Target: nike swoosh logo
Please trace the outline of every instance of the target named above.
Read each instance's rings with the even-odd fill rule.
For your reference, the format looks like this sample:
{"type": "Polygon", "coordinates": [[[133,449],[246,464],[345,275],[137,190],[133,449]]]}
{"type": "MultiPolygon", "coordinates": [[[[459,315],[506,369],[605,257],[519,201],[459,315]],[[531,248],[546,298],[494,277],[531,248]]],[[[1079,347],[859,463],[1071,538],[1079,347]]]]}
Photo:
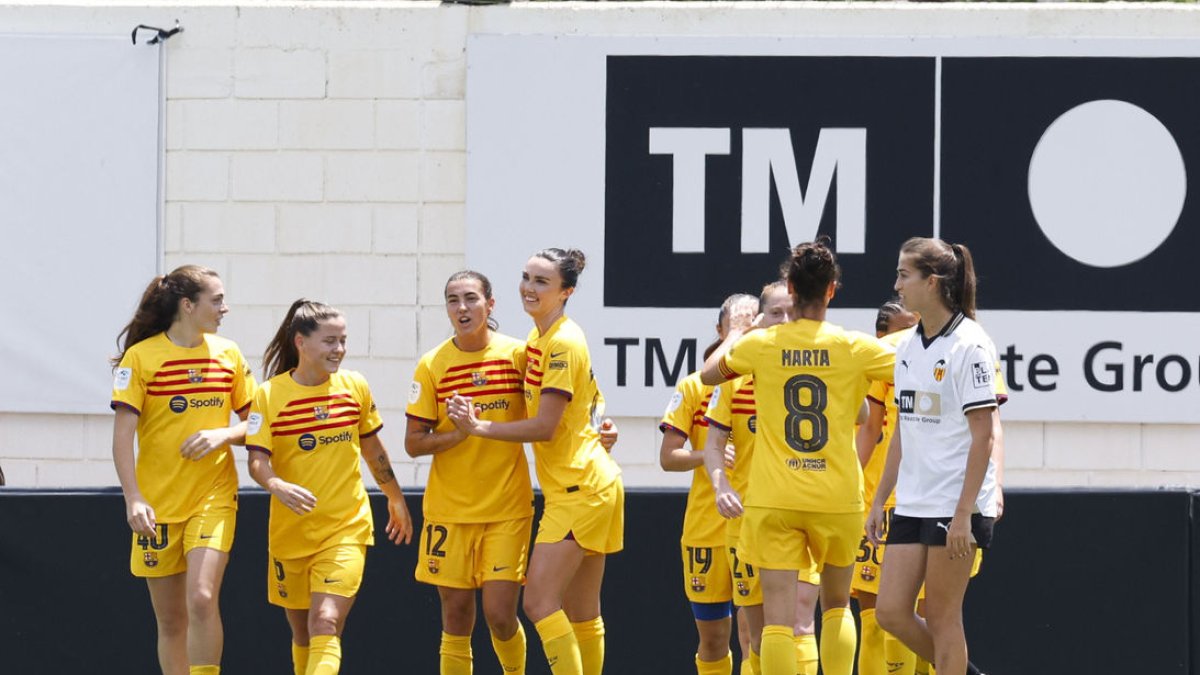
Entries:
{"type": "Polygon", "coordinates": [[[555,353],[551,353],[551,358],[556,358],[562,355],[567,353],[567,351],[562,351],[555,353]]]}
{"type": "Polygon", "coordinates": [[[199,538],[199,539],[203,540],[207,539],[211,539],[214,535],[210,534],[209,535],[201,534],[200,533],[199,538]]]}
{"type": "Polygon", "coordinates": [[[338,583],[341,581],[337,579],[324,578],[324,583],[330,584],[334,583],[338,583]]]}
{"type": "Polygon", "coordinates": [[[509,566],[493,566],[493,572],[497,572],[502,571],[509,568],[507,567],[509,566]]]}

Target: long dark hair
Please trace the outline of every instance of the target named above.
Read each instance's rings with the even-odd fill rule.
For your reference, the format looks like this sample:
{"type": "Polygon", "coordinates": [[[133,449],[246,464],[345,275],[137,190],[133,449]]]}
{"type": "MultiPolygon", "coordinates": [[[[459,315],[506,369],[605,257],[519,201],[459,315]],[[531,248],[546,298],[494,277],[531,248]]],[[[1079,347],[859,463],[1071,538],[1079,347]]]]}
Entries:
{"type": "Polygon", "coordinates": [[[267,378],[290,371],[299,365],[299,357],[294,338],[297,333],[306,336],[311,335],[319,326],[320,322],[343,316],[340,311],[326,304],[301,298],[293,303],[275,335],[264,351],[264,371],[267,378]]]}
{"type": "Polygon", "coordinates": [[[145,289],[132,319],[118,335],[116,341],[119,353],[110,360],[114,367],[119,364],[130,347],[169,328],[178,314],[180,302],[185,298],[196,303],[200,293],[206,289],[206,278],[220,278],[214,270],[196,265],[183,265],[164,276],[156,276],[145,289]]]}
{"type": "Polygon", "coordinates": [[[977,284],[972,255],[965,245],[948,243],[940,239],[915,237],[908,240],[901,246],[901,254],[909,255],[912,264],[923,276],[936,278],[943,302],[950,311],[959,311],[974,321],[976,312],[976,290],[977,284]]]}
{"type": "Polygon", "coordinates": [[[797,308],[801,308],[819,303],[824,304],[829,283],[839,283],[841,270],[827,237],[822,236],[813,242],[799,244],[792,250],[792,254],[782,267],[783,277],[791,284],[794,303],[797,308]]]}
{"type": "Polygon", "coordinates": [[[894,297],[879,307],[877,314],[875,324],[876,332],[883,334],[887,333],[892,318],[907,311],[900,300],[894,297]]]}
{"type": "MultiPolygon", "coordinates": [[[[444,295],[451,282],[467,279],[477,281],[480,285],[485,299],[490,300],[493,298],[493,294],[492,285],[489,279],[482,273],[472,270],[463,270],[453,274],[448,278],[444,291],[444,295]]],[[[498,321],[489,313],[486,324],[490,330],[497,331],[499,327],[498,321]]]]}

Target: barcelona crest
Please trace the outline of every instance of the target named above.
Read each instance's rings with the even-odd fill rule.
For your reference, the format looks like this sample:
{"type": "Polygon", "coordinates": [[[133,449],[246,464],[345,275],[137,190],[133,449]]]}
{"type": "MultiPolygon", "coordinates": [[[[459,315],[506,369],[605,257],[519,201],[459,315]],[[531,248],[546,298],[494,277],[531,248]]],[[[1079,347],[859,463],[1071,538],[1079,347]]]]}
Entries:
{"type": "Polygon", "coordinates": [[[288,596],[285,585],[280,582],[277,586],[277,593],[279,597],[283,598],[287,598],[288,596]]]}
{"type": "Polygon", "coordinates": [[[201,383],[204,379],[203,369],[188,369],[188,382],[194,384],[201,383]]]}
{"type": "Polygon", "coordinates": [[[429,558],[427,565],[428,571],[432,574],[438,574],[440,570],[440,564],[438,560],[434,558],[429,558]]]}
{"type": "Polygon", "coordinates": [[[746,583],[746,582],[739,580],[736,584],[737,593],[741,596],[745,597],[750,594],[750,590],[746,583]]]}
{"type": "Polygon", "coordinates": [[[143,559],[145,566],[152,568],[157,566],[158,562],[158,553],[151,551],[145,551],[143,559]]]}
{"type": "Polygon", "coordinates": [[[860,569],[860,576],[863,581],[870,582],[874,581],[877,577],[877,572],[875,567],[871,565],[862,565],[860,569]]]}
{"type": "Polygon", "coordinates": [[[474,386],[479,387],[486,385],[488,381],[486,377],[483,373],[479,372],[473,372],[471,375],[472,382],[474,386]]]}
{"type": "Polygon", "coordinates": [[[314,406],[313,412],[316,420],[326,420],[329,416],[328,406],[314,406]]]}
{"type": "Polygon", "coordinates": [[[690,585],[693,592],[701,593],[705,590],[706,586],[702,577],[696,576],[692,576],[690,580],[690,585]]]}

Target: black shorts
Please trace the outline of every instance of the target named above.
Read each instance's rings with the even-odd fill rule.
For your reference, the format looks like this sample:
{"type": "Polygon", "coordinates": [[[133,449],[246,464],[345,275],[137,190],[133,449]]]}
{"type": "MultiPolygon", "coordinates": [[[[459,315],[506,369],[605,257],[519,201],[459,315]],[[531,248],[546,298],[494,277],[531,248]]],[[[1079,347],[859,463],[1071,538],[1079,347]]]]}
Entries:
{"type": "MultiPolygon", "coordinates": [[[[906,516],[893,513],[888,529],[886,545],[919,543],[928,546],[945,546],[948,529],[952,517],[936,518],[923,518],[906,516]]],[[[989,549],[992,540],[995,518],[985,517],[977,513],[971,516],[971,532],[979,549],[989,549]]]]}

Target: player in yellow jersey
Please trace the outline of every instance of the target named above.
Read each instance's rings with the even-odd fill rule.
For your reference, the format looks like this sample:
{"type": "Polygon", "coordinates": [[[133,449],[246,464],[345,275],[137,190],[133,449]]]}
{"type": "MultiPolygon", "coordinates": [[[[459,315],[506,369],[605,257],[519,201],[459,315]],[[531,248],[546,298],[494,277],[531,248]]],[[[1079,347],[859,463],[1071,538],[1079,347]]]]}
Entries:
{"type": "MultiPolygon", "coordinates": [[[[706,416],[711,428],[705,450],[706,473],[722,472],[734,490],[744,495],[748,487],[757,427],[754,376],[744,375],[716,387],[706,416]]],[[[726,520],[726,549],[737,592],[734,601],[739,609],[739,637],[742,641],[742,675],[760,670],[758,663],[763,619],[763,602],[760,580],[753,565],[747,564],[738,556],[742,517],[726,520]]],[[[818,653],[814,632],[814,613],[818,595],[819,575],[814,567],[800,570],[798,577],[795,633],[796,639],[796,672],[800,675],[817,675],[818,653]]],[[[755,328],[767,328],[790,321],[793,310],[793,301],[785,281],[779,280],[763,286],[759,300],[760,314],[746,313],[746,305],[731,318],[731,326],[743,332],[755,328]]]]}
{"type": "Polygon", "coordinates": [[[795,247],[785,269],[797,316],[787,323],[730,337],[701,370],[704,383],[717,383],[746,373],[755,376],[756,441],[744,511],[742,501],[721,472],[713,472],[718,510],[730,517],[746,514],[739,540],[739,556],[759,569],[764,601],[761,662],[764,675],[790,675],[795,672],[794,625],[796,621],[797,575],[814,564],[821,572],[822,633],[820,654],[822,671],[828,675],[848,675],[853,671],[856,631],[849,607],[849,585],[863,521],[862,478],[854,447],[854,426],[870,380],[890,379],[895,353],[872,336],[845,330],[824,320],[828,305],[837,290],[840,271],[833,253],[824,240],[795,247]]]}
{"type": "Polygon", "coordinates": [[[424,355],[418,363],[410,391],[407,412],[406,451],[413,457],[432,455],[432,464],[423,502],[424,525],[416,570],[417,581],[436,585],[441,603],[443,631],[440,648],[441,675],[462,675],[472,672],[471,638],[476,612],[475,589],[482,589],[483,610],[503,673],[525,673],[526,639],[517,612],[521,584],[524,580],[533,513],[533,493],[522,443],[471,437],[458,429],[446,415],[447,402],[456,393],[471,397],[479,419],[514,421],[526,418],[523,394],[525,343],[498,333],[491,314],[494,304],[491,282],[479,272],[465,271],[451,275],[445,287],[446,307],[455,335],[424,355]]]}
{"type": "Polygon", "coordinates": [[[865,527],[874,544],[883,539],[883,504],[895,487],[895,507],[887,532],[887,550],[876,611],[881,626],[946,675],[980,672],[968,659],[962,619],[962,604],[977,549],[989,547],[998,510],[998,463],[992,453],[999,424],[995,346],[974,318],[976,284],[973,260],[967,247],[934,239],[916,238],[906,241],[900,250],[895,287],[907,308],[921,315],[921,323],[899,344],[894,381],[899,420],[865,527]],[[926,591],[925,618],[918,617],[913,610],[923,581],[926,591]]]}
{"type": "MultiPolygon", "coordinates": [[[[715,509],[711,484],[703,469],[705,441],[709,426],[705,414],[714,388],[699,383],[699,372],[688,375],[678,384],[660,423],[663,436],[660,448],[660,463],[664,471],[693,471],[693,477],[687,500],[680,546],[683,563],[684,592],[690,602],[699,637],[699,643],[695,658],[698,675],[730,675],[732,668],[732,655],[730,651],[732,582],[725,550],[725,523],[715,509]]],[[[731,313],[748,306],[756,314],[759,302],[756,297],[745,294],[734,294],[724,301],[718,315],[717,340],[705,353],[706,358],[723,340],[728,330],[731,313]]]]}
{"type": "Polygon", "coordinates": [[[600,612],[600,595],[606,555],[623,548],[623,490],[618,467],[601,444],[597,428],[603,400],[591,370],[590,357],[582,330],[565,315],[565,304],[574,291],[586,261],[581,251],[552,248],[536,252],[525,264],[519,289],[525,310],[536,323],[528,336],[525,392],[527,419],[509,422],[480,419],[471,397],[453,396],[448,414],[465,433],[490,439],[533,443],[538,480],[546,502],[531,558],[523,604],[526,615],[534,621],[554,675],[597,675],[602,671],[604,651],[604,627],[600,612]]]}
{"type": "Polygon", "coordinates": [[[372,515],[360,468],[364,459],[388,502],[387,536],[396,544],[410,542],[413,525],[386,451],[377,434],[383,426],[366,380],[357,372],[339,369],[346,352],[346,322],[340,312],[324,304],[300,299],[294,302],[264,354],[264,368],[270,379],[257,391],[248,421],[247,442],[250,475],[271,494],[269,534],[268,601],[284,608],[292,633],[293,668],[297,675],[337,674],[341,660],[341,633],[362,581],[366,547],[374,543],[372,515]]]}
{"type": "Polygon", "coordinates": [[[231,413],[245,419],[255,388],[255,381],[237,345],[214,334],[227,310],[222,282],[214,270],[187,264],[153,280],[143,294],[134,317],[117,338],[122,353],[115,358],[113,456],[125,500],[127,520],[132,530],[131,570],[135,576],[146,578],[158,627],[158,657],[163,674],[219,673],[224,634],[217,602],[234,535],[238,478],[229,444],[242,444],[247,430],[244,421],[230,427],[231,413]],[[139,446],[135,464],[134,437],[139,446]]]}

